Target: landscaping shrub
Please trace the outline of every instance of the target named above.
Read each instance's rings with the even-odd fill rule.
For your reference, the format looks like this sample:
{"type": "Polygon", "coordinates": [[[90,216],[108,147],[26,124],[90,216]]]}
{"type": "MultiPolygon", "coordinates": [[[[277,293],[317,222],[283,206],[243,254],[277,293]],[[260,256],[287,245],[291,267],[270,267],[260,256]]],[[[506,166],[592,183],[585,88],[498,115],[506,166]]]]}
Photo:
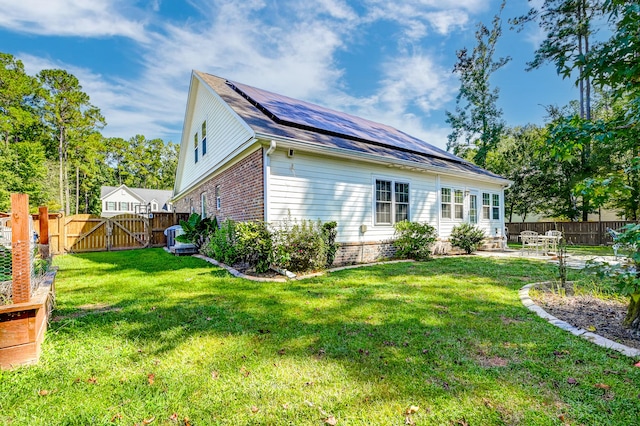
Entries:
{"type": "Polygon", "coordinates": [[[337,222],[333,221],[323,223],[322,227],[323,237],[326,248],[326,263],[325,265],[328,269],[334,262],[336,253],[339,247],[339,243],[336,243],[337,231],[337,222]]]}
{"type": "Polygon", "coordinates": [[[262,222],[238,222],[235,226],[235,239],[237,256],[243,261],[249,264],[250,267],[255,268],[255,272],[262,273],[268,271],[270,266],[270,260],[273,246],[272,241],[272,237],[266,223],[262,222]]]}
{"type": "Polygon", "coordinates": [[[301,272],[322,269],[327,261],[327,249],[324,238],[322,225],[320,221],[315,221],[303,220],[299,222],[285,219],[274,232],[274,247],[273,264],[279,267],[295,272],[301,272]]]}
{"type": "Polygon", "coordinates": [[[226,219],[219,228],[209,236],[209,241],[205,249],[203,250],[204,254],[226,264],[231,265],[236,262],[238,256],[236,244],[236,223],[230,219],[226,219]]]}
{"type": "Polygon", "coordinates": [[[397,250],[396,253],[399,257],[411,258],[417,260],[426,260],[430,258],[432,246],[436,240],[436,232],[435,228],[427,223],[423,223],[406,221],[401,221],[394,224],[395,234],[395,239],[393,243],[397,250]]]}
{"type": "Polygon", "coordinates": [[[187,221],[181,220],[180,224],[184,233],[180,235],[176,236],[176,240],[180,242],[194,244],[199,250],[206,245],[206,240],[217,230],[217,220],[214,216],[213,220],[209,218],[202,219],[200,215],[196,213],[192,213],[189,217],[187,221]]]}
{"type": "Polygon", "coordinates": [[[470,254],[477,249],[479,245],[486,237],[484,231],[474,225],[464,223],[453,227],[450,238],[451,245],[462,249],[468,254],[470,254]]]}

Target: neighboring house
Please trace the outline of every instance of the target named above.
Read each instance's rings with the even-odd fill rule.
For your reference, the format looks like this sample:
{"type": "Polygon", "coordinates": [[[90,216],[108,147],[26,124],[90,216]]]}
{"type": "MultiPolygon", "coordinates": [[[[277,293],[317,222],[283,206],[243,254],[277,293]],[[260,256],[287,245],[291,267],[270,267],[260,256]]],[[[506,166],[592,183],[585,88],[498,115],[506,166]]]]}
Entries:
{"type": "Polygon", "coordinates": [[[433,224],[441,241],[446,241],[455,225],[465,222],[477,224],[491,237],[501,242],[504,228],[504,191],[510,181],[478,167],[432,145],[385,125],[200,72],[194,71],[191,78],[174,192],[174,201],[177,211],[197,212],[204,216],[215,216],[220,221],[229,218],[239,221],[262,220],[273,223],[287,218],[337,221],[340,247],[336,263],[362,262],[391,255],[393,250],[389,242],[394,236],[393,223],[405,219],[433,224]]]}
{"type": "Polygon", "coordinates": [[[128,213],[135,213],[146,214],[154,212],[168,212],[173,211],[173,207],[170,201],[174,192],[170,190],[159,190],[139,188],[130,188],[123,184],[117,187],[109,186],[102,186],[100,199],[102,208],[101,216],[108,217],[128,213]]]}

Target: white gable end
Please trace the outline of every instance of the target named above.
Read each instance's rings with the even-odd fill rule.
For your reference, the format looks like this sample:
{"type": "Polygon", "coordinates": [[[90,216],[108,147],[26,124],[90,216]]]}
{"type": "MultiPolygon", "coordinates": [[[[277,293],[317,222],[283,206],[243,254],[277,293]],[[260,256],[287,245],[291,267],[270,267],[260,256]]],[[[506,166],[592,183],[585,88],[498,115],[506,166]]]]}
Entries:
{"type": "Polygon", "coordinates": [[[246,123],[207,85],[200,80],[197,75],[193,74],[182,137],[177,175],[174,190],[174,196],[183,193],[224,164],[228,156],[246,142],[253,139],[254,133],[246,123]],[[203,138],[203,122],[206,127],[206,139],[203,138]]]}

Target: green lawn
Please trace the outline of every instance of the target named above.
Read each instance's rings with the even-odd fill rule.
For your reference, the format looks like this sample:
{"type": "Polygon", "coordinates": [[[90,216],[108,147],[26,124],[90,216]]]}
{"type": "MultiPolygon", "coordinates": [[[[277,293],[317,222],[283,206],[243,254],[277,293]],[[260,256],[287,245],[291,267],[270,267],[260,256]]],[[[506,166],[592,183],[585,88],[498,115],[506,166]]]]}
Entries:
{"type": "Polygon", "coordinates": [[[0,424],[31,425],[145,424],[306,425],[433,425],[533,425],[571,424],[636,425],[640,416],[640,368],[633,366],[634,360],[590,344],[543,321],[521,305],[516,291],[525,283],[553,278],[555,270],[547,264],[520,259],[494,259],[454,256],[423,263],[400,263],[340,271],[322,277],[286,283],[260,283],[234,278],[221,269],[194,258],[174,257],[156,249],[58,257],[57,306],[39,365],[0,372],[0,424]],[[410,406],[420,407],[413,415],[404,415],[410,406]]]}

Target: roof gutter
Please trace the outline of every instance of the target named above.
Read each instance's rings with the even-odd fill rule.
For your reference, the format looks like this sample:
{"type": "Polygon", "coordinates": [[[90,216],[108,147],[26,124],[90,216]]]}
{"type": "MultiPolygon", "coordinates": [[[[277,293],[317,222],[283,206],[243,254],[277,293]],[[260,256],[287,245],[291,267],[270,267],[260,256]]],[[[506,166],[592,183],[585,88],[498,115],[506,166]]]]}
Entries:
{"type": "Polygon", "coordinates": [[[514,183],[510,180],[498,177],[484,176],[464,171],[453,172],[443,167],[434,166],[430,166],[410,161],[386,158],[375,154],[363,153],[341,148],[321,146],[307,141],[302,141],[297,139],[260,133],[256,133],[256,138],[271,140],[271,146],[275,145],[275,138],[288,146],[304,151],[322,154],[331,154],[337,157],[355,159],[363,161],[367,161],[407,170],[422,171],[426,171],[454,177],[458,177],[462,175],[477,179],[480,176],[487,180],[494,182],[508,188],[514,183]]]}

